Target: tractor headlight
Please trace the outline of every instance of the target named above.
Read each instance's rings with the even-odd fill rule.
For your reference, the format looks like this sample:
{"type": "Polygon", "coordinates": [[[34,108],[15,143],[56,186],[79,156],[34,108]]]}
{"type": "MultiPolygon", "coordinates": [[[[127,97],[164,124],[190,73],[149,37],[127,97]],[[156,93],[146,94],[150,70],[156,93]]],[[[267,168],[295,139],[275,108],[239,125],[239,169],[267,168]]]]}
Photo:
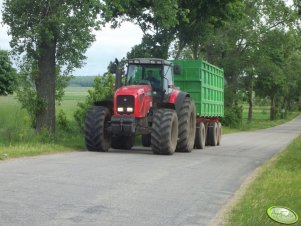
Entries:
{"type": "Polygon", "coordinates": [[[116,101],[117,112],[120,114],[132,114],[134,113],[135,105],[135,97],[131,95],[118,95],[116,101]]]}
{"type": "Polygon", "coordinates": [[[124,108],[122,107],[118,107],[117,110],[117,112],[124,112],[124,108]]]}

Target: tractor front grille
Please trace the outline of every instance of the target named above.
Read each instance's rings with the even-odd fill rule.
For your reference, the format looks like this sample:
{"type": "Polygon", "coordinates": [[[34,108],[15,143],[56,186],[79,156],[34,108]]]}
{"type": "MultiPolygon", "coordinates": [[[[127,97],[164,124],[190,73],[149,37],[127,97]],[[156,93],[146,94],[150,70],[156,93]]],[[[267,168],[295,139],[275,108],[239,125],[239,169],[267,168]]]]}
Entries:
{"type": "Polygon", "coordinates": [[[117,112],[120,114],[132,114],[134,111],[134,107],[135,101],[134,96],[128,95],[119,95],[121,96],[117,96],[117,112]],[[122,111],[119,110],[123,109],[122,110],[122,111]]]}

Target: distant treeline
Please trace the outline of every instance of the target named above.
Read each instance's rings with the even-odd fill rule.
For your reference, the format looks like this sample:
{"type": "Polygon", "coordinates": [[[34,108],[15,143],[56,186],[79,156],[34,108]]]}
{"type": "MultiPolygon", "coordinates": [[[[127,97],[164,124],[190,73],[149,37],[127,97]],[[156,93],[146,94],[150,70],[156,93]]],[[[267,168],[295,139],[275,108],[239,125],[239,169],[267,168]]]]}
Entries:
{"type": "Polygon", "coordinates": [[[68,86],[77,87],[92,87],[94,80],[96,76],[75,76],[68,82],[68,86]]]}

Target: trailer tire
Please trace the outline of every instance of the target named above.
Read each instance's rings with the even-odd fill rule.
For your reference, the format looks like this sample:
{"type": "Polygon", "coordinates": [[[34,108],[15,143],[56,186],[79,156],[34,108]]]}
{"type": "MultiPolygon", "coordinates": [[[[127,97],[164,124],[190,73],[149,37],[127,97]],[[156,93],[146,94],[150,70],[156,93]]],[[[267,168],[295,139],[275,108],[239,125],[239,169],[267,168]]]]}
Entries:
{"type": "Polygon", "coordinates": [[[205,126],[203,122],[199,122],[201,123],[197,123],[195,136],[195,140],[194,147],[197,149],[203,149],[205,148],[206,138],[206,130],[205,126]]]}
{"type": "Polygon", "coordinates": [[[107,130],[108,125],[110,120],[111,120],[111,114],[109,109],[105,107],[99,106],[92,106],[88,111],[86,115],[85,123],[84,128],[85,141],[87,149],[90,151],[94,151],[107,152],[110,147],[111,143],[111,136],[107,130]]]}
{"type": "Polygon", "coordinates": [[[115,149],[122,149],[129,150],[133,147],[134,143],[134,138],[136,137],[132,136],[113,136],[112,139],[111,143],[111,147],[115,149]]]}
{"type": "Polygon", "coordinates": [[[176,151],[179,152],[190,152],[193,150],[195,138],[196,122],[196,110],[195,105],[188,96],[184,100],[183,104],[179,112],[178,118],[179,120],[179,126],[178,130],[179,134],[178,137],[178,141],[176,151]]]}
{"type": "Polygon", "coordinates": [[[218,137],[217,144],[218,146],[221,145],[222,130],[222,126],[220,122],[219,121],[217,125],[218,127],[218,137]]]}
{"type": "Polygon", "coordinates": [[[178,135],[178,120],[177,115],[175,110],[169,109],[157,109],[154,114],[152,126],[151,141],[151,147],[154,154],[171,155],[174,153],[176,148],[178,135]]]}
{"type": "Polygon", "coordinates": [[[208,136],[209,145],[214,146],[218,145],[217,144],[218,138],[218,126],[216,122],[212,123],[208,128],[208,132],[209,138],[208,136]]]}
{"type": "Polygon", "coordinates": [[[151,145],[151,134],[145,134],[147,135],[142,135],[142,145],[145,147],[150,147],[151,145]]]}

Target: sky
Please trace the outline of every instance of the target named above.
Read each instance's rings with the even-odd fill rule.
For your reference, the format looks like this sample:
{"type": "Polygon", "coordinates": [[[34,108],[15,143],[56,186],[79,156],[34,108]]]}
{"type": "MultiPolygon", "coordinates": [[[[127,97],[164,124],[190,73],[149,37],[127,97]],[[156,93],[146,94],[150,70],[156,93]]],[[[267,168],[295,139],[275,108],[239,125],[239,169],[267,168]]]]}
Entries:
{"type": "MultiPolygon", "coordinates": [[[[85,55],[87,56],[86,63],[81,69],[75,70],[73,74],[77,76],[96,75],[100,74],[101,75],[105,72],[110,61],[112,61],[116,58],[120,59],[126,56],[126,53],[131,50],[134,45],[140,44],[142,37],[142,32],[138,26],[128,22],[124,22],[120,28],[115,29],[111,29],[109,25],[103,28],[99,31],[94,32],[96,36],[96,40],[87,51],[85,55]]],[[[3,0],[0,0],[0,49],[6,50],[10,50],[9,42],[11,38],[7,35],[8,27],[2,24],[2,20],[3,0]]]]}

